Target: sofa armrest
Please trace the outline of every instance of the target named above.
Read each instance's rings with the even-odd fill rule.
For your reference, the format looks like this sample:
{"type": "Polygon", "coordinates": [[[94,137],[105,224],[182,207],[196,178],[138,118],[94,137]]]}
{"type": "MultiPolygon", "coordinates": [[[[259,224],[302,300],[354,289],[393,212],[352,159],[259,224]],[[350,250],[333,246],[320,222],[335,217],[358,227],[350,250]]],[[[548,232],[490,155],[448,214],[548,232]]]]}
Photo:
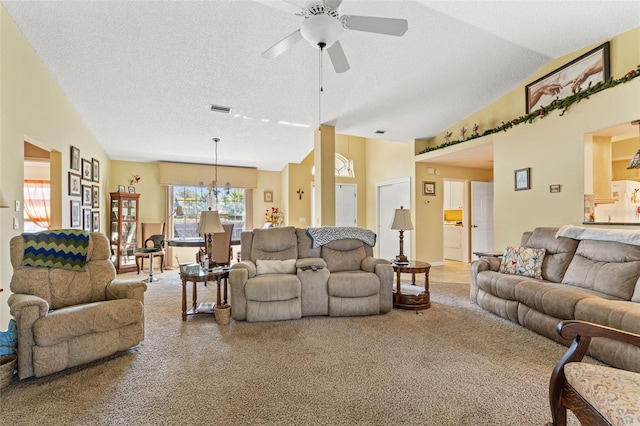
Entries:
{"type": "Polygon", "coordinates": [[[313,269],[314,266],[317,269],[326,269],[327,265],[324,259],[320,258],[303,258],[296,261],[296,268],[305,270],[309,269],[313,269]]]}
{"type": "Polygon", "coordinates": [[[144,282],[137,280],[122,280],[114,279],[106,286],[106,296],[107,300],[122,299],[133,299],[138,300],[144,304],[144,293],[148,287],[144,282]]]}
{"type": "Polygon", "coordinates": [[[376,265],[385,264],[389,264],[390,266],[390,262],[385,259],[377,258],[370,256],[366,256],[361,262],[361,268],[363,271],[375,273],[376,265]]]}
{"type": "Polygon", "coordinates": [[[16,321],[18,336],[18,370],[19,378],[22,379],[33,376],[33,359],[32,348],[35,344],[34,340],[32,327],[35,321],[40,318],[46,316],[49,310],[49,304],[43,299],[36,296],[24,294],[11,294],[8,299],[8,304],[10,308],[10,314],[14,316],[16,321]]]}
{"type": "Polygon", "coordinates": [[[256,276],[257,270],[256,264],[252,261],[248,260],[243,260],[243,261],[236,263],[231,266],[231,271],[239,269],[243,269],[247,270],[248,274],[247,278],[251,278],[255,276],[256,276]]]}
{"type": "MultiPolygon", "coordinates": [[[[477,296],[479,289],[477,282],[477,275],[483,271],[492,270],[491,265],[492,265],[490,257],[480,257],[482,258],[472,261],[470,268],[470,299],[475,303],[477,303],[477,296]]],[[[500,268],[498,263],[498,267],[496,271],[500,268]]]]}
{"type": "Polygon", "coordinates": [[[233,319],[238,320],[246,320],[247,302],[245,294],[245,285],[250,278],[256,276],[256,265],[251,261],[246,260],[233,264],[230,270],[229,275],[230,298],[232,307],[231,312],[233,319]]]}

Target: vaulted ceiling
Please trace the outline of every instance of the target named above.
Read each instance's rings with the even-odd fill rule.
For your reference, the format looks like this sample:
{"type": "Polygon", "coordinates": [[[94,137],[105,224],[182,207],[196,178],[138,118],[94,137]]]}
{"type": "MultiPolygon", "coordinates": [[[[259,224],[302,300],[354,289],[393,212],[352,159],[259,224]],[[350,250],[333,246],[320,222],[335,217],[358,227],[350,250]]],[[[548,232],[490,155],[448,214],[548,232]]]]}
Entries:
{"type": "MultiPolygon", "coordinates": [[[[345,30],[340,40],[351,67],[349,71],[336,75],[327,56],[320,76],[319,51],[303,40],[275,59],[264,59],[260,54],[299,27],[304,18],[269,5],[269,1],[1,1],[111,159],[138,161],[175,161],[213,164],[214,136],[221,139],[218,150],[220,164],[256,167],[268,170],[281,170],[287,162],[299,162],[313,149],[313,132],[319,123],[334,124],[338,133],[404,142],[434,136],[513,89],[553,59],[640,26],[640,1],[377,1],[345,0],[338,10],[343,14],[400,18],[408,20],[408,33],[400,37],[345,30]],[[231,114],[211,113],[210,104],[232,107],[231,114]],[[324,89],[320,96],[320,79],[324,89]]],[[[304,8],[306,1],[289,1],[304,8]]]]}

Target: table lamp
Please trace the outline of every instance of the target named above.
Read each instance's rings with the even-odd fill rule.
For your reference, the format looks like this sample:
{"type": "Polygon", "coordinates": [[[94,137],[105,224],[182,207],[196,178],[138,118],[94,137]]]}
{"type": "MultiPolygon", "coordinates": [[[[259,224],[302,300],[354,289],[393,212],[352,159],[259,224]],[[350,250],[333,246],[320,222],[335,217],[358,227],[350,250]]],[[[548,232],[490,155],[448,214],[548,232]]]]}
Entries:
{"type": "Polygon", "coordinates": [[[405,210],[402,205],[400,209],[395,209],[395,212],[392,224],[391,225],[391,229],[395,230],[399,230],[399,248],[400,252],[396,257],[396,262],[408,262],[407,256],[403,252],[403,232],[406,230],[414,230],[411,220],[410,210],[405,210]]]}
{"type": "Polygon", "coordinates": [[[201,211],[200,221],[197,230],[198,234],[207,234],[207,255],[209,259],[209,270],[214,266],[211,258],[212,254],[212,234],[217,233],[223,233],[225,232],[220,220],[218,211],[207,210],[209,211],[201,211]]]}

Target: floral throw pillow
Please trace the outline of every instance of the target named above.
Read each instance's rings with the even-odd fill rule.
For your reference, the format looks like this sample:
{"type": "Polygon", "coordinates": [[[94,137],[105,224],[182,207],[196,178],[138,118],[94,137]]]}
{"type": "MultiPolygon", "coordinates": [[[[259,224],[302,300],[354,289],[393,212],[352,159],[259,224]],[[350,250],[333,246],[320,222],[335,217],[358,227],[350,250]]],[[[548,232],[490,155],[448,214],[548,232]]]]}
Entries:
{"type": "Polygon", "coordinates": [[[538,279],[542,279],[542,265],[546,251],[545,249],[541,249],[521,247],[514,247],[508,246],[505,251],[500,266],[499,272],[501,273],[531,277],[538,279]]]}

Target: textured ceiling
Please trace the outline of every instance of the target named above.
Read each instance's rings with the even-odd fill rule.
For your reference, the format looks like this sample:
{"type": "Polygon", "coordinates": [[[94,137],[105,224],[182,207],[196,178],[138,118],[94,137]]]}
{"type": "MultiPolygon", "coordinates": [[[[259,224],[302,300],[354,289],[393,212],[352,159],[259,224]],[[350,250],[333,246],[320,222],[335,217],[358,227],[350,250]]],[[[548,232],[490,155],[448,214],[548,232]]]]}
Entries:
{"type": "MultiPolygon", "coordinates": [[[[338,133],[405,142],[434,136],[523,83],[550,60],[640,26],[640,1],[377,1],[345,0],[339,9],[342,14],[365,15],[408,19],[409,29],[403,38],[346,30],[340,40],[352,69],[336,75],[327,57],[324,61],[322,99],[319,103],[319,52],[303,40],[275,59],[263,59],[262,52],[298,28],[303,18],[261,3],[247,0],[216,1],[1,1],[111,159],[138,161],[172,161],[214,163],[212,137],[221,138],[218,150],[220,164],[256,167],[280,171],[288,162],[299,162],[313,149],[313,130],[320,122],[334,125],[338,133]],[[229,115],[210,112],[210,103],[233,108],[229,115]],[[299,123],[309,127],[295,127],[278,122],[299,123]],[[375,130],[387,131],[381,138],[375,130]]],[[[306,2],[290,1],[302,7],[306,2]]]]}

